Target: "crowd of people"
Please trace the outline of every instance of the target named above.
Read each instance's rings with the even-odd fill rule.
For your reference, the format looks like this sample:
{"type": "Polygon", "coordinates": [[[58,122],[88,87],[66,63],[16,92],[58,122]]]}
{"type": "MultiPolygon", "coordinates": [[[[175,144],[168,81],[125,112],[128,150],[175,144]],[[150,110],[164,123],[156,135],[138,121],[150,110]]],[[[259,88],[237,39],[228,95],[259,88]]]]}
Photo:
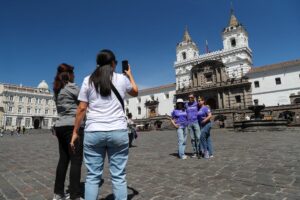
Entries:
{"type": "Polygon", "coordinates": [[[171,114],[172,118],[172,124],[176,127],[177,131],[178,143],[178,157],[181,159],[187,159],[187,155],[185,153],[187,136],[188,132],[190,135],[193,152],[191,156],[192,158],[201,157],[208,159],[213,157],[213,153],[211,137],[210,133],[211,127],[211,119],[212,115],[209,106],[205,104],[205,100],[203,97],[199,97],[197,102],[193,94],[188,95],[188,102],[185,103],[181,98],[177,99],[175,108],[171,114]]]}

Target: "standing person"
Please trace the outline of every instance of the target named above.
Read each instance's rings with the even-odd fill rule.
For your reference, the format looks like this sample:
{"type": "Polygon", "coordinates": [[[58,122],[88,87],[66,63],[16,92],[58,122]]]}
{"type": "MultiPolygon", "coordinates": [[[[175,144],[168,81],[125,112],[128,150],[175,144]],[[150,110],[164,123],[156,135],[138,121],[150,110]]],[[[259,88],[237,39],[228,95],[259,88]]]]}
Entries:
{"type": "Polygon", "coordinates": [[[201,145],[203,148],[204,158],[208,158],[213,157],[213,153],[211,139],[210,135],[211,125],[211,119],[212,115],[210,109],[208,105],[205,105],[205,101],[203,97],[200,97],[198,100],[199,111],[198,112],[198,121],[200,125],[201,129],[201,138],[200,136],[201,145]]]}
{"type": "Polygon", "coordinates": [[[23,126],[22,131],[23,135],[24,135],[26,130],[25,126],[23,126]]]}
{"type": "Polygon", "coordinates": [[[136,135],[136,132],[134,126],[134,121],[132,119],[132,113],[128,113],[127,118],[128,133],[129,141],[129,147],[130,147],[134,146],[132,144],[133,140],[136,135]]]}
{"type": "Polygon", "coordinates": [[[77,98],[79,93],[79,88],[74,82],[74,67],[68,64],[62,63],[57,67],[57,73],[55,78],[53,87],[54,93],[54,98],[57,108],[58,118],[55,123],[55,130],[59,145],[59,159],[56,171],[56,175],[54,189],[54,196],[53,200],[58,200],[65,199],[65,180],[69,162],[71,162],[69,179],[70,181],[69,185],[70,199],[80,199],[81,195],[80,185],[81,169],[82,162],[83,140],[83,128],[79,129],[78,134],[79,139],[74,144],[76,148],[74,152],[71,152],[69,145],[71,141],[74,124],[78,102],[77,98]]]}
{"type": "Polygon", "coordinates": [[[188,122],[187,118],[187,114],[185,110],[183,99],[177,99],[176,103],[176,107],[171,114],[172,118],[171,123],[177,128],[178,144],[178,155],[180,159],[187,159],[187,156],[185,155],[185,151],[187,135],[187,126],[188,122]]]}
{"type": "Polygon", "coordinates": [[[193,153],[192,157],[194,158],[198,156],[199,157],[201,152],[199,143],[200,141],[200,129],[197,117],[198,110],[198,106],[194,96],[193,94],[189,94],[189,101],[185,104],[187,114],[188,124],[188,129],[190,134],[192,146],[193,148],[193,153]]]}
{"type": "Polygon", "coordinates": [[[138,95],[138,88],[135,82],[129,65],[127,70],[122,74],[114,73],[117,63],[115,56],[112,51],[104,49],[97,56],[97,66],[93,73],[84,79],[78,99],[80,102],[77,111],[74,130],[70,147],[74,147],[74,143],[79,136],[78,129],[82,120],[86,112],[86,119],[84,143],[84,158],[87,171],[85,186],[85,200],[95,200],[98,198],[99,186],[103,171],[105,156],[108,155],[109,166],[112,182],[112,188],[115,200],[127,200],[127,189],[126,174],[125,170],[128,158],[128,135],[126,118],[123,107],[125,92],[134,97],[138,95]]]}

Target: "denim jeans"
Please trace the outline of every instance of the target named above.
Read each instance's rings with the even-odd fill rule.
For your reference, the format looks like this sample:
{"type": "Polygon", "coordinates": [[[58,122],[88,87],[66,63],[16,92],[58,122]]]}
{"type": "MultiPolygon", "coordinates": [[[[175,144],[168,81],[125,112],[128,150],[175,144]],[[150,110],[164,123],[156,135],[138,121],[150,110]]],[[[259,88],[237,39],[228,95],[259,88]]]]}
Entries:
{"type": "Polygon", "coordinates": [[[211,122],[206,123],[205,125],[201,125],[201,134],[200,141],[204,151],[203,153],[207,151],[208,151],[209,154],[212,155],[212,147],[210,135],[211,126],[211,122]]]}
{"type": "Polygon", "coordinates": [[[125,130],[105,131],[89,132],[85,132],[84,143],[84,159],[87,170],[86,180],[85,187],[85,200],[94,200],[98,199],[98,193],[100,181],[102,177],[104,163],[106,154],[108,155],[109,167],[112,183],[112,188],[115,200],[127,200],[127,183],[125,178],[126,174],[125,170],[128,158],[128,133],[127,129],[125,130]]]}
{"type": "Polygon", "coordinates": [[[191,141],[194,154],[195,153],[200,153],[200,143],[199,145],[200,140],[200,136],[201,132],[200,131],[200,127],[198,123],[198,121],[196,121],[188,125],[189,133],[190,133],[191,141]]]}
{"type": "Polygon", "coordinates": [[[67,171],[69,163],[71,162],[70,171],[69,182],[70,180],[69,186],[70,198],[72,199],[79,198],[81,195],[80,185],[81,169],[82,162],[83,140],[83,128],[79,132],[80,136],[79,140],[76,141],[75,146],[75,152],[71,152],[69,146],[71,139],[74,126],[64,126],[62,127],[56,127],[55,130],[59,145],[59,160],[56,171],[56,175],[54,189],[54,193],[57,194],[64,195],[65,184],[64,186],[67,171]]]}
{"type": "Polygon", "coordinates": [[[179,158],[182,158],[185,154],[186,141],[187,137],[187,129],[186,127],[184,128],[179,128],[177,129],[178,143],[178,154],[179,158]]]}

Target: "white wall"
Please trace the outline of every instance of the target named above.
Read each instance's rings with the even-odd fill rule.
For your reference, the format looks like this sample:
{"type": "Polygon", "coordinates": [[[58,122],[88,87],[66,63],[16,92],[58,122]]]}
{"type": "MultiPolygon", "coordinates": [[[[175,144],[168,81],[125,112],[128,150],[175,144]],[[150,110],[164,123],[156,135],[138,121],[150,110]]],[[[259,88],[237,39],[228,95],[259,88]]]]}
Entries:
{"type": "Polygon", "coordinates": [[[297,94],[300,90],[300,65],[297,66],[283,67],[279,69],[264,71],[265,72],[250,73],[248,74],[249,80],[252,84],[252,99],[258,99],[259,104],[264,104],[267,106],[285,105],[291,103],[289,96],[293,93],[297,94]],[[276,85],[275,78],[281,78],[281,85],[276,85]],[[255,89],[254,82],[259,80],[259,87],[255,89]]]}
{"type": "Polygon", "coordinates": [[[158,100],[159,101],[158,108],[158,114],[161,115],[166,115],[164,114],[170,115],[172,110],[174,109],[174,104],[175,86],[171,88],[163,89],[156,93],[150,93],[152,92],[147,93],[139,92],[142,94],[137,97],[127,97],[125,100],[125,109],[127,108],[132,115],[133,115],[133,119],[140,119],[147,118],[147,116],[145,102],[150,100],[152,95],[154,96],[154,100],[158,100]],[[141,114],[138,114],[138,107],[142,108],[141,109],[141,114]],[[167,99],[165,94],[167,93],[169,94],[169,98],[167,99]],[[141,101],[139,104],[138,98],[140,97],[141,101]]]}

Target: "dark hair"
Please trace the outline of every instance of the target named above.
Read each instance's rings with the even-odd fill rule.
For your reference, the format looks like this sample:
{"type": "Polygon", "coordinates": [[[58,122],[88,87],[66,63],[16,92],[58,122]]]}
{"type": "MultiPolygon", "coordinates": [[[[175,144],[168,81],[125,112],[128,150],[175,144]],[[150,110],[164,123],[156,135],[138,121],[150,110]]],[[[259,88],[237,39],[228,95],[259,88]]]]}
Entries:
{"type": "Polygon", "coordinates": [[[65,85],[69,82],[74,82],[74,71],[73,73],[74,67],[68,64],[64,63],[61,63],[57,68],[57,72],[54,80],[53,87],[53,91],[56,98],[61,89],[65,87],[65,85]]]}
{"type": "Polygon", "coordinates": [[[184,103],[180,102],[181,103],[176,103],[176,110],[179,110],[179,104],[183,105],[182,106],[181,110],[184,111],[185,111],[185,108],[184,103]]]}
{"type": "Polygon", "coordinates": [[[101,50],[97,56],[97,61],[96,59],[97,64],[97,68],[95,70],[91,75],[89,79],[89,83],[91,84],[93,83],[97,93],[98,93],[102,96],[109,96],[111,93],[111,79],[113,75],[113,73],[112,62],[116,62],[115,56],[113,52],[107,49],[103,49],[105,50],[101,50]]]}

